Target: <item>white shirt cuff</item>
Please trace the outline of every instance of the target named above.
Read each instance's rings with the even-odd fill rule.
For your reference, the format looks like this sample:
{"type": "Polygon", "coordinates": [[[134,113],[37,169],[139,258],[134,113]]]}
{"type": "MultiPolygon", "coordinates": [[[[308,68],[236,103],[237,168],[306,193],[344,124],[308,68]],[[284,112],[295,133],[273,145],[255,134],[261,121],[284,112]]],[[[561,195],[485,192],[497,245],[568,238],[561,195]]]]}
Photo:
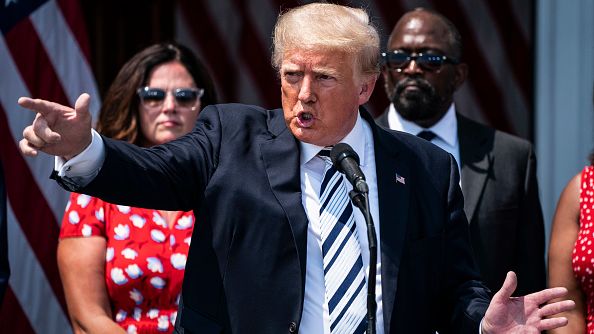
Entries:
{"type": "Polygon", "coordinates": [[[58,172],[58,176],[82,187],[91,182],[98,173],[102,166],[105,159],[105,149],[103,141],[100,135],[92,128],[92,140],[85,150],[71,159],[67,161],[61,157],[56,157],[55,160],[54,170],[58,172]]]}

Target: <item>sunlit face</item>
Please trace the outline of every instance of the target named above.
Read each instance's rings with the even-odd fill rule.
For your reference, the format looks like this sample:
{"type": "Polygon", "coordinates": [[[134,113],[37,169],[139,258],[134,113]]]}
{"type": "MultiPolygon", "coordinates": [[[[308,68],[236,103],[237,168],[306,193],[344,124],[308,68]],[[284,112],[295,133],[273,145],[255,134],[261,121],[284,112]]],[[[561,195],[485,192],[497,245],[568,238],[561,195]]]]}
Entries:
{"type": "MultiPolygon", "coordinates": [[[[428,127],[436,123],[448,109],[453,100],[453,94],[465,79],[465,65],[456,65],[445,63],[440,69],[433,71],[425,70],[413,60],[399,72],[384,67],[382,71],[385,82],[386,93],[392,101],[403,118],[423,126],[428,127]]],[[[426,12],[416,12],[408,15],[399,22],[390,36],[388,51],[400,51],[413,54],[424,53],[452,56],[452,49],[448,27],[436,16],[426,12]]]]}
{"type": "Polygon", "coordinates": [[[295,50],[285,53],[280,69],[282,100],[285,122],[295,137],[300,141],[321,146],[327,146],[336,144],[348,134],[353,128],[357,118],[359,106],[367,102],[375,84],[376,76],[363,76],[356,70],[353,56],[343,52],[329,51],[312,51],[295,50]]]}
{"type": "Polygon", "coordinates": [[[141,130],[147,142],[144,144],[147,146],[162,144],[177,138],[191,131],[194,126],[201,108],[200,103],[194,108],[178,108],[173,93],[174,89],[182,88],[196,88],[193,78],[182,64],[177,61],[173,61],[156,66],[153,70],[148,81],[147,86],[153,88],[160,88],[167,92],[165,99],[161,107],[155,108],[147,108],[141,103],[139,107],[140,111],[140,120],[141,130]]]}

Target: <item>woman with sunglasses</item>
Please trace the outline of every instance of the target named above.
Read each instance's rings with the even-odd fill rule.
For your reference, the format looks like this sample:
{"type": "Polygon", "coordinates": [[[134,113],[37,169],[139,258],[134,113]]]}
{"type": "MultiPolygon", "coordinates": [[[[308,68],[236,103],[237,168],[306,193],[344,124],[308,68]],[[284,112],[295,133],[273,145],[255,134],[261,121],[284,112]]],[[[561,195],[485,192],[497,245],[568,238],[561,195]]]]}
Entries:
{"type": "MultiPolygon", "coordinates": [[[[58,252],[58,263],[74,332],[145,333],[172,332],[194,222],[193,212],[174,212],[131,207],[107,203],[92,197],[72,193],[62,222],[58,252]]],[[[131,58],[122,68],[108,91],[100,112],[97,130],[104,136],[124,140],[139,146],[148,147],[170,141],[191,131],[202,108],[217,101],[212,80],[205,67],[185,46],[170,44],[157,44],[143,50],[131,58]]]]}

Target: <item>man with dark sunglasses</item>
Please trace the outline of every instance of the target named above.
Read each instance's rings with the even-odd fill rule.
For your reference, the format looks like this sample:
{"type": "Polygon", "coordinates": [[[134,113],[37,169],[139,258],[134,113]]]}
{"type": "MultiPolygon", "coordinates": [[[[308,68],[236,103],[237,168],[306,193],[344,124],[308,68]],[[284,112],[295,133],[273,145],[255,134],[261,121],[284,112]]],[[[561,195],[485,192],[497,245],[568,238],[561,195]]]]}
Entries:
{"type": "Polygon", "coordinates": [[[462,50],[461,37],[455,26],[445,17],[430,10],[419,8],[405,14],[395,25],[388,42],[388,51],[382,54],[382,71],[387,95],[391,103],[384,113],[376,120],[378,124],[391,129],[407,132],[428,140],[452,154],[458,163],[461,174],[461,185],[465,200],[465,211],[469,222],[474,253],[484,280],[492,291],[496,291],[501,285],[508,271],[515,270],[519,278],[516,294],[521,295],[540,290],[545,287],[544,244],[544,228],[536,176],[536,163],[533,148],[529,142],[482,125],[463,116],[454,102],[453,95],[466,79],[468,69],[466,64],[460,62],[462,50]]]}

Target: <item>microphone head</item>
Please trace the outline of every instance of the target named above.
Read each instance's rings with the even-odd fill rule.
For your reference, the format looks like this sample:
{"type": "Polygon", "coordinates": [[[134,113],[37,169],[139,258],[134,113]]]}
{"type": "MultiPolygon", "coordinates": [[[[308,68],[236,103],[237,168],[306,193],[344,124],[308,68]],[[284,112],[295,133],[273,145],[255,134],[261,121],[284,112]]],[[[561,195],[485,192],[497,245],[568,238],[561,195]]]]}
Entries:
{"type": "Polygon", "coordinates": [[[360,161],[359,157],[356,153],[351,146],[345,143],[337,143],[332,149],[330,153],[330,157],[333,164],[336,169],[341,172],[344,173],[341,162],[344,159],[348,157],[353,158],[359,166],[360,161]]]}

